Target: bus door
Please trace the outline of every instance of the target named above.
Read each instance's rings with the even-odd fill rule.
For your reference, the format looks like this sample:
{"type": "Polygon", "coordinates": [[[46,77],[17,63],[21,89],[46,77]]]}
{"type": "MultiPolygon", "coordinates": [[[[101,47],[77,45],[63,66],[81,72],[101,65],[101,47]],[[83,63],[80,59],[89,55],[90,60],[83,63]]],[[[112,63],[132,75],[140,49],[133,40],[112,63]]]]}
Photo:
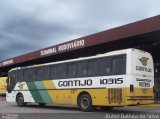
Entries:
{"type": "Polygon", "coordinates": [[[17,74],[16,75],[17,71],[16,70],[14,71],[11,72],[13,73],[9,73],[7,81],[7,89],[8,93],[11,93],[13,90],[16,84],[17,74]]]}

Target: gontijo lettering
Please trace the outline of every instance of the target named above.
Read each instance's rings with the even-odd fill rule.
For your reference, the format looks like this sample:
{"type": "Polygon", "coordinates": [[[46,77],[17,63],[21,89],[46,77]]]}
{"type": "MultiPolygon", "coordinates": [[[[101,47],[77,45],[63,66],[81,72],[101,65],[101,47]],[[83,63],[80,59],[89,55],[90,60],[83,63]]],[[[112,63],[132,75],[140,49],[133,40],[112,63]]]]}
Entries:
{"type": "Polygon", "coordinates": [[[59,81],[58,84],[59,87],[64,87],[77,86],[91,86],[92,84],[92,80],[90,79],[86,80],[75,80],[63,81],[59,81]]]}
{"type": "Polygon", "coordinates": [[[151,70],[153,69],[144,67],[138,66],[136,66],[136,70],[140,71],[151,72],[153,71],[151,70]]]}

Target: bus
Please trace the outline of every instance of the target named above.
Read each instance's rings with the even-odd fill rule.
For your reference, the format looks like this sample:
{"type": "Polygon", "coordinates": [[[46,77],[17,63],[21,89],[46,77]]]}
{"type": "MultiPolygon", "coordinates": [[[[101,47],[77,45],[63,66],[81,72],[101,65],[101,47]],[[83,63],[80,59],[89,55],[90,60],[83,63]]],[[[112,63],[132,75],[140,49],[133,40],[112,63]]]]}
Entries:
{"type": "Polygon", "coordinates": [[[7,77],[0,77],[0,94],[1,96],[5,96],[6,95],[7,87],[7,82],[6,84],[7,77]]]}
{"type": "Polygon", "coordinates": [[[6,98],[8,102],[16,102],[18,106],[24,106],[29,103],[36,103],[42,106],[49,104],[59,104],[76,105],[83,111],[91,111],[97,107],[111,109],[114,107],[119,106],[136,105],[153,103],[154,101],[153,91],[154,81],[154,75],[153,60],[151,54],[147,52],[137,49],[131,48],[129,49],[119,50],[93,56],[74,59],[49,63],[38,65],[23,67],[14,68],[9,71],[8,76],[8,90],[6,98]]]}

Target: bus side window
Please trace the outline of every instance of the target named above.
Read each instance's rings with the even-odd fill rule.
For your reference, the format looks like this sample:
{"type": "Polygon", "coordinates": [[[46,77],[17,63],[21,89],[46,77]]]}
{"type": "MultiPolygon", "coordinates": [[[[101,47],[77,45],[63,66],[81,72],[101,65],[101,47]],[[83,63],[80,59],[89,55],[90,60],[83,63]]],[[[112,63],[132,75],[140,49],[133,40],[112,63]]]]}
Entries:
{"type": "Polygon", "coordinates": [[[51,75],[50,77],[51,74],[50,73],[50,66],[43,66],[42,71],[42,80],[45,80],[50,79],[51,75]]]}
{"type": "Polygon", "coordinates": [[[39,80],[49,80],[51,77],[50,66],[39,66],[38,68],[37,66],[37,70],[36,79],[39,80]]]}
{"type": "Polygon", "coordinates": [[[51,77],[52,79],[56,79],[57,77],[56,73],[57,71],[57,67],[55,66],[51,66],[51,77]]]}
{"type": "Polygon", "coordinates": [[[28,70],[26,69],[24,69],[24,81],[27,82],[28,80],[28,70]]]}
{"type": "Polygon", "coordinates": [[[42,66],[41,66],[37,67],[37,69],[36,80],[41,80],[43,75],[43,71],[42,66]]]}
{"type": "Polygon", "coordinates": [[[29,81],[34,81],[36,78],[36,68],[27,68],[29,69],[25,69],[24,72],[24,79],[26,82],[29,81]]]}
{"type": "Polygon", "coordinates": [[[31,81],[34,81],[36,78],[36,68],[30,68],[29,71],[29,79],[27,80],[31,81]]]}
{"type": "Polygon", "coordinates": [[[103,58],[99,59],[99,66],[100,70],[99,71],[101,75],[109,75],[111,73],[112,69],[111,65],[112,67],[112,63],[111,60],[112,62],[111,58],[103,58]]]}
{"type": "Polygon", "coordinates": [[[67,64],[61,64],[57,66],[57,73],[56,71],[57,75],[56,73],[57,77],[57,78],[61,79],[62,78],[67,78],[67,64]]]}
{"type": "Polygon", "coordinates": [[[77,64],[69,64],[68,67],[68,77],[76,77],[77,71],[77,64]]]}
{"type": "Polygon", "coordinates": [[[88,62],[86,61],[81,61],[83,62],[79,62],[78,65],[78,76],[82,77],[80,76],[86,76],[88,72],[87,71],[87,66],[88,62]]]}
{"type": "Polygon", "coordinates": [[[99,74],[98,71],[99,73],[98,69],[99,70],[98,64],[98,60],[92,60],[94,61],[89,61],[88,64],[88,75],[90,76],[94,76],[99,74]]]}
{"type": "Polygon", "coordinates": [[[126,69],[125,66],[126,68],[125,57],[115,57],[114,59],[113,57],[112,68],[112,73],[115,74],[125,74],[126,69]]]}
{"type": "Polygon", "coordinates": [[[17,78],[18,82],[23,82],[24,78],[23,80],[23,69],[19,69],[21,70],[17,70],[17,78]]]}

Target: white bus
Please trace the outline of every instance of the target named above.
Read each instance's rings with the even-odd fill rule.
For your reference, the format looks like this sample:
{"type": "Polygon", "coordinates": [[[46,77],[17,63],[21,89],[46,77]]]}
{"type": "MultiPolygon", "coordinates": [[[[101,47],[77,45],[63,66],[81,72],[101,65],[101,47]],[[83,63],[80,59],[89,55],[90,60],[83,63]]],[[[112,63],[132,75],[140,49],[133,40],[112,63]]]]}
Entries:
{"type": "Polygon", "coordinates": [[[119,106],[135,105],[153,103],[154,99],[153,94],[154,79],[154,75],[153,60],[151,54],[147,52],[135,49],[125,49],[123,50],[114,51],[99,55],[88,57],[69,60],[50,63],[40,65],[36,65],[27,67],[15,68],[9,71],[8,90],[7,96],[6,98],[8,102],[17,102],[17,106],[24,106],[29,103],[38,103],[39,105],[54,104],[66,104],[75,105],[79,106],[82,111],[90,111],[97,107],[111,109],[112,107],[119,106]]]}

